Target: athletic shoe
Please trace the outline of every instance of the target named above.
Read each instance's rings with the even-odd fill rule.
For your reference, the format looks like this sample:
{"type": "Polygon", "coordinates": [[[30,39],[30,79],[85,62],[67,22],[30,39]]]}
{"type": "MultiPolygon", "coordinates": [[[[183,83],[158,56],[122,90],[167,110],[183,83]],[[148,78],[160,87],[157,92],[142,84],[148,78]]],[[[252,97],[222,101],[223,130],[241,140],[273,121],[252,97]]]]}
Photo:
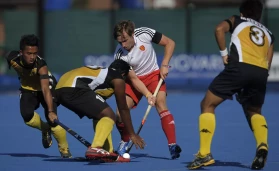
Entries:
{"type": "Polygon", "coordinates": [[[49,148],[52,144],[51,129],[46,129],[48,130],[42,130],[42,143],[44,148],[49,148]]]}
{"type": "Polygon", "coordinates": [[[130,162],[130,157],[129,159],[122,157],[122,156],[115,153],[110,153],[109,155],[101,158],[100,160],[104,162],[122,162],[120,163],[125,162],[130,162]]]}
{"type": "Polygon", "coordinates": [[[193,161],[187,165],[187,168],[191,170],[193,169],[197,169],[203,166],[207,166],[215,163],[215,161],[211,153],[207,154],[208,155],[203,156],[199,153],[198,153],[193,161]]]}
{"type": "Polygon", "coordinates": [[[182,151],[179,145],[175,144],[171,144],[169,145],[169,149],[171,156],[172,157],[170,158],[175,159],[180,157],[181,150],[182,151]]]}
{"type": "Polygon", "coordinates": [[[115,153],[110,153],[107,151],[101,148],[97,148],[89,147],[86,152],[85,156],[87,159],[94,160],[100,160],[102,162],[130,162],[130,159],[126,159],[119,155],[115,153]]]}
{"type": "Polygon", "coordinates": [[[68,148],[61,148],[60,146],[59,151],[60,153],[62,158],[72,158],[72,155],[68,148]]]}
{"type": "Polygon", "coordinates": [[[121,156],[123,156],[124,152],[125,154],[128,148],[129,142],[127,142],[121,141],[117,150],[117,153],[121,156]]]}
{"type": "Polygon", "coordinates": [[[85,157],[88,159],[94,159],[92,160],[98,159],[102,157],[104,157],[109,155],[111,154],[107,151],[101,148],[98,148],[88,147],[87,152],[86,150],[85,157]]]}
{"type": "Polygon", "coordinates": [[[251,169],[258,170],[262,169],[265,165],[268,153],[268,148],[266,144],[262,143],[258,146],[256,153],[256,156],[255,157],[252,164],[251,169]]]}

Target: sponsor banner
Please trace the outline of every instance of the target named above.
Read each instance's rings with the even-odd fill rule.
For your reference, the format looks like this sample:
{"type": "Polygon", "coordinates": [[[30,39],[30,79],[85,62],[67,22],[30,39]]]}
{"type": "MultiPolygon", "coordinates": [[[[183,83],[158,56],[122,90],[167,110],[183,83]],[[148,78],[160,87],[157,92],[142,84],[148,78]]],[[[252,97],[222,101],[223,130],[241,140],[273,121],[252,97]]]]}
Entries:
{"type": "MultiPolygon", "coordinates": [[[[169,65],[171,66],[167,79],[168,86],[177,87],[189,86],[190,83],[193,86],[197,84],[206,85],[217,75],[223,70],[224,66],[222,59],[219,55],[194,55],[182,54],[178,54],[173,56],[171,60],[169,65]]],[[[89,55],[84,58],[84,65],[95,65],[104,66],[108,67],[113,60],[113,55],[89,55]]],[[[158,55],[158,64],[160,65],[163,57],[158,55]]]]}
{"type": "MultiPolygon", "coordinates": [[[[171,79],[207,79],[214,78],[218,73],[224,69],[224,65],[222,59],[219,55],[194,55],[181,54],[173,56],[169,64],[171,67],[169,70],[168,78],[171,79]]],[[[157,59],[160,65],[162,58],[157,59]]]]}
{"type": "MultiPolygon", "coordinates": [[[[195,55],[179,54],[173,56],[170,62],[170,66],[168,78],[171,79],[171,78],[175,79],[180,78],[186,79],[191,78],[212,78],[216,76],[224,67],[222,60],[222,58],[218,55],[195,55]]],[[[109,55],[99,55],[101,56],[93,55],[89,55],[84,58],[84,64],[87,65],[93,65],[108,66],[113,60],[113,56],[109,55]]],[[[160,64],[163,58],[159,56],[158,59],[158,63],[160,64]]]]}
{"type": "Polygon", "coordinates": [[[92,65],[103,66],[107,67],[111,64],[109,63],[112,63],[114,59],[112,55],[87,55],[89,56],[85,56],[84,59],[84,65],[92,65]]]}
{"type": "MultiPolygon", "coordinates": [[[[199,81],[210,81],[216,76],[224,69],[224,65],[221,56],[216,54],[208,55],[200,55],[178,54],[173,56],[170,62],[170,66],[169,73],[167,79],[173,81],[169,83],[181,84],[185,84],[185,82],[194,80],[199,81]]],[[[84,58],[84,65],[91,65],[108,66],[113,60],[113,55],[89,55],[84,58]]],[[[271,67],[269,72],[269,76],[268,81],[271,82],[279,82],[279,52],[275,52],[274,55],[271,67]]],[[[158,64],[160,64],[162,60],[162,56],[158,56],[158,64]]]]}

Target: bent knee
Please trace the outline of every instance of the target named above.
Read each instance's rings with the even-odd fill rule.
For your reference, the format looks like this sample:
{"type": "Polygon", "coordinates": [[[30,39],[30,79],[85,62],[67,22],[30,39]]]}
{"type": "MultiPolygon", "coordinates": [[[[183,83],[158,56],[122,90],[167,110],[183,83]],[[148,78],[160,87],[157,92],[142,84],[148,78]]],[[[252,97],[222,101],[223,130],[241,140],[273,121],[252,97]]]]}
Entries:
{"type": "Polygon", "coordinates": [[[157,99],[156,102],[155,106],[156,106],[157,111],[162,111],[167,109],[166,101],[163,99],[157,99]]]}
{"type": "Polygon", "coordinates": [[[202,112],[209,112],[213,113],[215,109],[217,106],[217,104],[213,103],[213,102],[204,98],[200,103],[200,107],[202,112]]]}
{"type": "Polygon", "coordinates": [[[257,107],[258,106],[253,106],[245,105],[244,107],[243,105],[244,112],[245,114],[251,116],[255,114],[261,114],[262,110],[261,112],[261,106],[257,107]]]}
{"type": "Polygon", "coordinates": [[[114,121],[116,121],[116,117],[114,112],[113,111],[110,107],[105,108],[103,111],[102,111],[98,117],[94,118],[95,119],[101,119],[103,117],[108,117],[114,121]]]}
{"type": "Polygon", "coordinates": [[[22,112],[21,115],[24,121],[24,122],[28,122],[33,118],[34,114],[34,112],[22,112]]]}

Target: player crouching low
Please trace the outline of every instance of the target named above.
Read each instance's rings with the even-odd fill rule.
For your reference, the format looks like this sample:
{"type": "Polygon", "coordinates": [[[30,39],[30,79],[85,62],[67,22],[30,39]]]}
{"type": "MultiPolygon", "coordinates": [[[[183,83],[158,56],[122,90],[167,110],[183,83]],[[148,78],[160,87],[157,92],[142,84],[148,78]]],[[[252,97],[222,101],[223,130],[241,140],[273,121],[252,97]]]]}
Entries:
{"type": "Polygon", "coordinates": [[[86,151],[85,156],[87,159],[100,160],[107,162],[128,162],[131,160],[118,155],[113,152],[113,145],[111,136],[111,132],[115,123],[116,118],[115,114],[111,108],[106,102],[105,100],[114,94],[117,104],[120,113],[123,121],[127,127],[131,139],[136,146],[142,149],[144,148],[145,144],[142,138],[135,134],[133,127],[129,110],[127,106],[125,95],[125,79],[131,67],[125,62],[121,60],[116,60],[107,68],[92,66],[82,67],[74,69],[64,74],[59,81],[56,88],[55,95],[57,102],[74,112],[81,118],[85,116],[90,119],[93,119],[93,123],[95,134],[92,144],[86,151]]]}

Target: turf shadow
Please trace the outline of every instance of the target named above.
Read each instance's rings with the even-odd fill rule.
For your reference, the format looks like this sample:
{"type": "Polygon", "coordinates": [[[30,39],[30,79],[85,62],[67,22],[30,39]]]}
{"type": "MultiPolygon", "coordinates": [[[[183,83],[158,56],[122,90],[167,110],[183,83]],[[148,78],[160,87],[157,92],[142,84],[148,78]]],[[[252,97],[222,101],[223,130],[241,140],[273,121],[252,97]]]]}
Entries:
{"type": "Polygon", "coordinates": [[[51,156],[43,154],[28,153],[0,153],[0,155],[5,155],[15,157],[35,157],[42,158],[46,158],[59,157],[57,156],[51,156]]]}
{"type": "MultiPolygon", "coordinates": [[[[237,167],[247,169],[251,170],[250,169],[250,167],[246,165],[244,165],[239,162],[231,162],[225,161],[215,160],[215,163],[214,164],[206,167],[202,167],[198,169],[195,170],[209,170],[207,169],[211,167],[210,166],[215,166],[230,167],[237,167]]],[[[182,164],[188,165],[191,162],[182,162],[182,164]]]]}

